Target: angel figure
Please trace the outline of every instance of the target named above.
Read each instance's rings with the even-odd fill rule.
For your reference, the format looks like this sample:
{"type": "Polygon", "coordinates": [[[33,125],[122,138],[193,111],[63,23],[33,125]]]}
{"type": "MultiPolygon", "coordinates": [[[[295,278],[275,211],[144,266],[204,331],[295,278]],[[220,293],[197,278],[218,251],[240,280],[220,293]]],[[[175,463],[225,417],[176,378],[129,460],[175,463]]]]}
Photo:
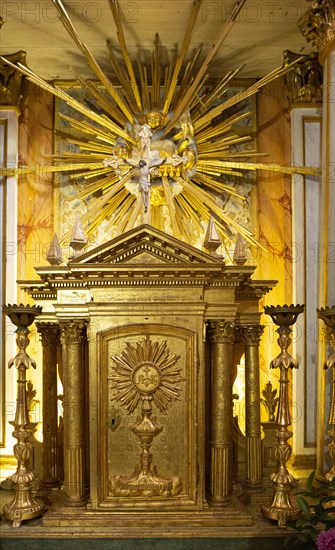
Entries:
{"type": "Polygon", "coordinates": [[[143,158],[149,158],[150,152],[150,146],[152,134],[150,126],[147,124],[145,124],[141,126],[141,130],[138,134],[140,138],[141,146],[141,151],[140,153],[143,158]]]}

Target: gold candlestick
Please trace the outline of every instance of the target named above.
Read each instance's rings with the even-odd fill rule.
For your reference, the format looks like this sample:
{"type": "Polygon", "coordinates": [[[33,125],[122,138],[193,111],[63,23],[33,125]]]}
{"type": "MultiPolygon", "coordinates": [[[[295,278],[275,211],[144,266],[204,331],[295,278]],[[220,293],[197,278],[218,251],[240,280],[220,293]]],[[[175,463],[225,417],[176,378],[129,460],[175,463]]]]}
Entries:
{"type": "Polygon", "coordinates": [[[298,368],[298,362],[288,353],[287,349],[291,342],[290,335],[292,331],[290,327],[296,322],[298,315],[304,311],[304,305],[291,306],[273,306],[265,307],[265,313],[270,315],[275,324],[279,325],[277,331],[279,334],[278,343],[281,349],[281,353],[274,359],[270,362],[270,368],[280,368],[280,383],[279,398],[277,414],[277,428],[276,437],[278,442],[274,449],[274,455],[278,463],[278,467],[277,472],[273,473],[270,477],[273,482],[273,496],[272,500],[261,505],[262,514],[266,517],[278,521],[278,527],[285,527],[286,519],[293,520],[297,519],[300,514],[299,508],[291,503],[290,496],[290,492],[294,478],[288,471],[286,464],[291,455],[292,449],[288,441],[294,434],[287,428],[291,423],[289,408],[288,389],[289,380],[288,373],[288,368],[298,368]]]}
{"type": "Polygon", "coordinates": [[[13,521],[13,527],[19,527],[23,520],[32,519],[41,515],[44,510],[44,504],[35,499],[32,494],[32,489],[35,478],[34,472],[28,465],[32,447],[28,440],[32,434],[29,428],[30,424],[27,405],[26,372],[30,367],[36,368],[36,364],[25,351],[29,344],[29,340],[28,336],[29,332],[28,326],[34,322],[35,317],[41,314],[42,310],[41,306],[27,306],[21,305],[13,305],[3,306],[3,311],[10,319],[12,323],[18,327],[16,331],[17,335],[16,342],[20,350],[16,357],[10,360],[8,365],[10,369],[14,365],[18,372],[17,381],[18,385],[15,418],[13,422],[14,428],[13,436],[19,441],[14,446],[14,454],[18,462],[17,469],[11,478],[14,485],[14,497],[11,503],[5,504],[3,511],[4,517],[13,521]]]}
{"type": "Polygon", "coordinates": [[[328,446],[328,451],[333,463],[329,471],[325,474],[325,478],[330,481],[335,477],[335,306],[329,307],[318,309],[317,311],[319,319],[322,319],[330,330],[330,343],[334,352],[328,359],[325,364],[325,369],[333,369],[332,384],[332,397],[328,422],[329,426],[327,433],[331,440],[330,444],[328,446]]]}

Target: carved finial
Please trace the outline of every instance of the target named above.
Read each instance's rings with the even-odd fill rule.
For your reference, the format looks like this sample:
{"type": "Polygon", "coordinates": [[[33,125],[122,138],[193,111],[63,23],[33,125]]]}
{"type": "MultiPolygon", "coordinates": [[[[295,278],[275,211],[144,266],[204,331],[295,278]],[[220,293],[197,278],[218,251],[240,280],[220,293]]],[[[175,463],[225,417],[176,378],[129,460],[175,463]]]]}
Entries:
{"type": "Polygon", "coordinates": [[[238,234],[235,245],[234,254],[233,258],[236,265],[243,265],[247,262],[247,257],[245,245],[243,237],[239,234],[238,234]]]}
{"type": "Polygon", "coordinates": [[[55,233],[53,237],[52,241],[49,247],[46,257],[47,261],[52,265],[60,265],[62,262],[62,253],[57,234],[55,233]]]}
{"type": "Polygon", "coordinates": [[[74,254],[71,259],[73,259],[77,258],[80,254],[81,250],[84,248],[87,243],[87,239],[85,235],[83,226],[82,225],[78,216],[77,215],[74,225],[71,237],[70,244],[74,251],[74,254]]]}
{"type": "Polygon", "coordinates": [[[222,241],[217,229],[213,216],[211,214],[210,218],[205,236],[204,243],[205,248],[209,251],[210,255],[214,256],[218,256],[216,251],[222,243],[222,241]]]}

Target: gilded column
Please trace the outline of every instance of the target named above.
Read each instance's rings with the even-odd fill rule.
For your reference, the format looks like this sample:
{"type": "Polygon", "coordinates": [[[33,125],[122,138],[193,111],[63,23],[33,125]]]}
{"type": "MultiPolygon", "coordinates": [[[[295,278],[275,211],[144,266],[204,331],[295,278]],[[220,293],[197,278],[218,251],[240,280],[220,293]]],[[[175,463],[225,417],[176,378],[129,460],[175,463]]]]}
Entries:
{"type": "Polygon", "coordinates": [[[252,325],[239,328],[245,348],[245,396],[246,412],[245,417],[246,425],[246,476],[245,483],[251,488],[256,488],[262,485],[262,459],[261,436],[260,401],[260,384],[259,361],[259,348],[260,340],[264,327],[260,325],[252,325]]]}
{"type": "Polygon", "coordinates": [[[60,323],[62,334],[63,345],[65,349],[64,382],[63,395],[64,427],[64,483],[66,496],[64,503],[68,506],[82,506],[86,503],[85,492],[85,402],[84,379],[84,361],[83,346],[86,339],[86,322],[82,320],[64,321],[60,323]]]}
{"type": "Polygon", "coordinates": [[[232,385],[234,329],[231,322],[223,321],[212,321],[208,323],[211,352],[211,451],[209,500],[214,507],[229,504],[232,490],[232,434],[233,418],[232,385]]]}
{"type": "MultiPolygon", "coordinates": [[[[335,303],[335,263],[333,259],[333,255],[335,228],[335,105],[334,97],[335,83],[335,0],[314,0],[309,9],[299,22],[299,26],[303,35],[318,48],[320,62],[323,66],[323,98],[322,115],[323,119],[322,132],[322,174],[320,204],[320,233],[318,241],[319,291],[319,308],[335,303]]],[[[317,478],[323,478],[324,460],[325,416],[325,379],[323,371],[319,368],[318,393],[318,401],[319,405],[318,414],[317,439],[317,461],[316,474],[317,478]]],[[[319,342],[319,364],[323,364],[326,359],[326,341],[320,337],[319,342]]]]}
{"type": "Polygon", "coordinates": [[[44,469],[43,480],[43,484],[49,486],[56,486],[60,485],[59,468],[58,445],[58,410],[57,387],[57,349],[60,342],[60,330],[58,324],[46,322],[36,323],[37,329],[41,336],[43,352],[43,450],[43,465],[44,469]]]}

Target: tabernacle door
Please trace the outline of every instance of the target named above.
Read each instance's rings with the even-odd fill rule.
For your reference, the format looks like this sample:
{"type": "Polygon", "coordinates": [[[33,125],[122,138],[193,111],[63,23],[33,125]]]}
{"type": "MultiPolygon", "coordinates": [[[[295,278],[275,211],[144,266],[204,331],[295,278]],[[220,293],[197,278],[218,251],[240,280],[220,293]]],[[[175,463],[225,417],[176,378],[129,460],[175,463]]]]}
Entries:
{"type": "Polygon", "coordinates": [[[198,446],[197,351],[197,334],[179,326],[157,324],[135,324],[104,330],[98,334],[99,363],[98,400],[98,473],[98,508],[152,510],[199,509],[202,504],[198,498],[199,466],[198,446]]]}

